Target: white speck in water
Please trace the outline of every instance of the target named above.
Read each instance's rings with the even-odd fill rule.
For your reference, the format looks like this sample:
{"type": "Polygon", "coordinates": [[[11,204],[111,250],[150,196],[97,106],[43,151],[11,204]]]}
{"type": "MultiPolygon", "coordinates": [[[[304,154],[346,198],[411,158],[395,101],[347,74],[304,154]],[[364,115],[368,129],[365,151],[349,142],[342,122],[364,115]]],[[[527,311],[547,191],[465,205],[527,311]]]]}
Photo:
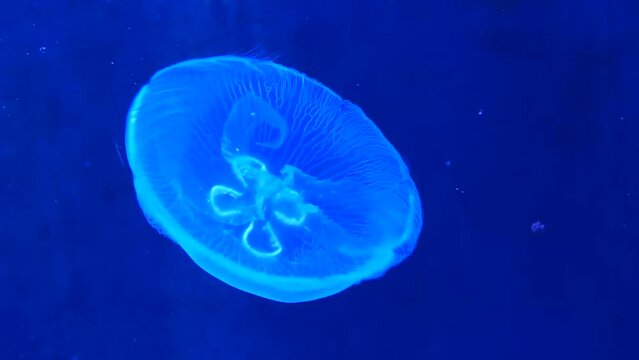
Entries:
{"type": "Polygon", "coordinates": [[[476,113],[480,116],[482,116],[484,113],[484,109],[479,109],[478,113],[476,113]]]}
{"type": "Polygon", "coordinates": [[[534,233],[541,232],[545,230],[545,225],[539,221],[535,221],[531,226],[531,231],[534,233]]]}
{"type": "Polygon", "coordinates": [[[43,54],[45,54],[47,49],[47,47],[46,46],[43,46],[39,47],[39,52],[43,54]]]}

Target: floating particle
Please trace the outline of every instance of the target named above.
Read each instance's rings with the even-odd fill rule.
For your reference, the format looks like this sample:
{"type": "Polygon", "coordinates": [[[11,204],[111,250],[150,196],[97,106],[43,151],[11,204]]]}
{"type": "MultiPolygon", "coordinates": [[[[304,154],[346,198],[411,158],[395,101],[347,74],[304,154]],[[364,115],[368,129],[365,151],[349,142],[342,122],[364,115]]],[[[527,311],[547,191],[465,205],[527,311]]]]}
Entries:
{"type": "Polygon", "coordinates": [[[540,222],[541,221],[535,221],[531,226],[531,231],[534,233],[541,232],[545,230],[545,225],[540,222]]]}

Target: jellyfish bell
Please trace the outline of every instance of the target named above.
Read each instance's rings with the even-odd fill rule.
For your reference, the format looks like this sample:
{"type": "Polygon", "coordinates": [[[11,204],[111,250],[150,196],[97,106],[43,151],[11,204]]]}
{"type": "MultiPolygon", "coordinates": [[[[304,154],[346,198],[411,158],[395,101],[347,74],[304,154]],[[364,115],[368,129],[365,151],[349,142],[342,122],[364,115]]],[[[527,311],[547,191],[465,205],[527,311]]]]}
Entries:
{"type": "Polygon", "coordinates": [[[409,255],[416,244],[422,225],[422,215],[418,192],[401,157],[380,131],[358,106],[344,100],[320,83],[294,70],[269,61],[245,57],[222,56],[185,61],[161,70],[138,93],[129,111],[126,129],[126,150],[140,207],[152,226],[181,246],[202,269],[231,286],[262,297],[283,302],[302,302],[330,296],[364,280],[377,277],[409,255]]]}

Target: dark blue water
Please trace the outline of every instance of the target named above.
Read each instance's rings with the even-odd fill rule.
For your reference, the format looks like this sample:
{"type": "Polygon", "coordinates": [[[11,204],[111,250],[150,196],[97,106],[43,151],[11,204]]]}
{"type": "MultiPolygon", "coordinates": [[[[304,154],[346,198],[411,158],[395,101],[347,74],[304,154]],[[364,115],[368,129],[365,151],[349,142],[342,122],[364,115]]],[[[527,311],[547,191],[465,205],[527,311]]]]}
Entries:
{"type": "Polygon", "coordinates": [[[196,0],[174,1],[29,1],[3,2],[0,13],[0,359],[633,359],[639,358],[639,21],[639,3],[631,1],[538,1],[526,0],[394,1],[196,0]],[[199,269],[180,248],[151,229],[138,207],[123,146],[125,117],[134,94],[158,69],[189,58],[257,52],[306,73],[361,106],[404,156],[423,199],[424,230],[414,254],[383,277],[322,300],[295,305],[272,302],[231,288],[199,269]]]}

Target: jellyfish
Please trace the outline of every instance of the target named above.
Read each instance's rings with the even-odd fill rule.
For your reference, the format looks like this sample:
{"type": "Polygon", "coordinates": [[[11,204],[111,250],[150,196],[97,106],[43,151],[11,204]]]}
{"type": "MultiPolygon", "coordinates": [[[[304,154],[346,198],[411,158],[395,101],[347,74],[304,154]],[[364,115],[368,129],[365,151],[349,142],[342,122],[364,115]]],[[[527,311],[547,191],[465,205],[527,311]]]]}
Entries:
{"type": "Polygon", "coordinates": [[[160,70],[137,94],[128,113],[125,136],[126,152],[139,205],[150,224],[181,247],[197,265],[216,278],[238,289],[264,298],[287,303],[310,301],[332,295],[368,279],[378,278],[412,253],[422,227],[421,203],[417,189],[401,156],[359,107],[345,100],[319,82],[297,71],[268,60],[234,56],[219,56],[185,61],[160,70]]]}

